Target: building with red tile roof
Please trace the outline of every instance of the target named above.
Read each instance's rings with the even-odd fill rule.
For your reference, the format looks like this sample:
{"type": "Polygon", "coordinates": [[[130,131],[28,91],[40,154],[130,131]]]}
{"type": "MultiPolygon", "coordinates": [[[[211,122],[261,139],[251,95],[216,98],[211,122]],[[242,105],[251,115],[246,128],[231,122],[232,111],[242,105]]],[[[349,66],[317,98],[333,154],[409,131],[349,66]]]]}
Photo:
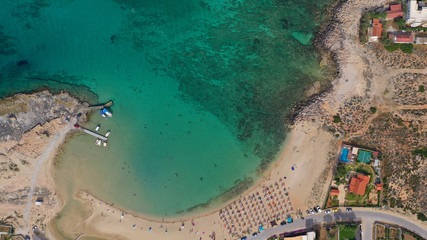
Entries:
{"type": "Polygon", "coordinates": [[[411,33],[397,33],[395,34],[393,39],[394,43],[412,43],[414,42],[414,38],[411,33]]]}
{"type": "Polygon", "coordinates": [[[354,175],[351,179],[349,186],[349,191],[353,193],[361,195],[365,194],[366,187],[370,180],[370,176],[367,176],[357,173],[355,177],[354,175]]]}
{"type": "Polygon", "coordinates": [[[380,23],[379,19],[373,19],[373,28],[372,37],[381,37],[383,29],[383,25],[384,24],[380,23]]]}
{"type": "Polygon", "coordinates": [[[375,185],[377,190],[380,191],[384,190],[383,189],[383,184],[378,183],[375,185]]]}
{"type": "Polygon", "coordinates": [[[400,17],[403,17],[403,13],[401,4],[393,4],[395,5],[390,5],[390,10],[387,11],[387,19],[392,19],[400,17]]]}
{"type": "Polygon", "coordinates": [[[337,189],[331,189],[330,193],[332,197],[333,196],[338,196],[339,194],[339,190],[337,189]]]}

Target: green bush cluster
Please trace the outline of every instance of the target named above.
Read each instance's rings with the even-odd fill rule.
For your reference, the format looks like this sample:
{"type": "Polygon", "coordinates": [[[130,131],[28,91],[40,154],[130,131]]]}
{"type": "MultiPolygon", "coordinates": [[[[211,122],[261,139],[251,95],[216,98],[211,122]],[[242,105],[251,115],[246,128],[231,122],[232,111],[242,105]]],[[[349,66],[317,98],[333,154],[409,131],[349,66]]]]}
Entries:
{"type": "Polygon", "coordinates": [[[337,115],[335,116],[333,116],[333,120],[334,118],[333,122],[336,123],[340,123],[341,122],[341,118],[337,115]]]}
{"type": "Polygon", "coordinates": [[[371,113],[375,114],[377,110],[375,107],[370,107],[370,109],[371,113]]]}
{"type": "Polygon", "coordinates": [[[415,150],[413,153],[414,157],[415,156],[419,155],[425,158],[427,157],[427,147],[420,147],[420,148],[415,150]]]}
{"type": "Polygon", "coordinates": [[[427,217],[425,216],[426,215],[421,212],[418,212],[417,217],[419,220],[423,221],[427,221],[427,217]]]}
{"type": "Polygon", "coordinates": [[[422,85],[420,86],[419,87],[418,91],[420,92],[424,92],[425,91],[425,87],[422,85]]]}
{"type": "Polygon", "coordinates": [[[402,52],[409,54],[413,53],[413,44],[402,44],[394,43],[390,43],[388,44],[384,44],[385,49],[390,52],[393,52],[399,49],[400,48],[402,52]]]}

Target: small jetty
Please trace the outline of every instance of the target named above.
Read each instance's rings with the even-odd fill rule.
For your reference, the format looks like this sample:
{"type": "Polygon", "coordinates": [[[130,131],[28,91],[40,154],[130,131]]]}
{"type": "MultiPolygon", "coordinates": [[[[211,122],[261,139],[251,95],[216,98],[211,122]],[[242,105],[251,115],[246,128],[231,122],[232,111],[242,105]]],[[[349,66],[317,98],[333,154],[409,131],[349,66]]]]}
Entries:
{"type": "Polygon", "coordinates": [[[107,137],[98,133],[85,128],[80,126],[76,124],[76,125],[73,126],[77,129],[79,129],[86,133],[102,140],[107,141],[108,139],[107,137]]]}
{"type": "Polygon", "coordinates": [[[104,104],[98,105],[89,106],[89,110],[99,110],[104,108],[113,106],[114,104],[112,100],[108,101],[108,102],[104,104]]]}

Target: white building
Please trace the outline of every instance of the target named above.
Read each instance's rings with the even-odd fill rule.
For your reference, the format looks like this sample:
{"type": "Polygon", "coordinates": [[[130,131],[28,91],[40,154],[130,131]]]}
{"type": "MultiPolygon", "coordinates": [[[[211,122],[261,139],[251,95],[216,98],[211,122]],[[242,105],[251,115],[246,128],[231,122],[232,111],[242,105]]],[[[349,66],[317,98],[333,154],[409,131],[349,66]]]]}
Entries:
{"type": "Polygon", "coordinates": [[[427,7],[425,2],[421,1],[413,0],[409,0],[408,3],[408,9],[406,17],[406,24],[408,24],[412,27],[419,27],[417,26],[427,27],[427,7]]]}

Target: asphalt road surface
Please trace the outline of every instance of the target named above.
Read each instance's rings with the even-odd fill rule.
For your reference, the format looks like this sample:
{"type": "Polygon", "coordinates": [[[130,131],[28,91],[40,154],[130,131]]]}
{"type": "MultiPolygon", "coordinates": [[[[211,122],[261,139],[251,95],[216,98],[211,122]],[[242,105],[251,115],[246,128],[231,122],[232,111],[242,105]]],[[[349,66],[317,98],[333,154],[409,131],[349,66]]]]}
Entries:
{"type": "Polygon", "coordinates": [[[376,222],[382,222],[395,224],[407,229],[417,234],[427,240],[427,229],[423,226],[400,217],[390,213],[364,208],[353,208],[352,212],[345,211],[345,208],[340,208],[339,212],[332,212],[328,215],[323,212],[308,216],[303,219],[296,219],[293,223],[289,223],[283,226],[279,226],[267,229],[263,231],[256,236],[248,236],[248,240],[264,240],[271,236],[280,234],[286,232],[290,232],[302,229],[311,229],[314,225],[324,223],[333,223],[337,221],[358,221],[362,222],[361,236],[363,240],[369,240],[373,239],[373,224],[376,222]]]}

